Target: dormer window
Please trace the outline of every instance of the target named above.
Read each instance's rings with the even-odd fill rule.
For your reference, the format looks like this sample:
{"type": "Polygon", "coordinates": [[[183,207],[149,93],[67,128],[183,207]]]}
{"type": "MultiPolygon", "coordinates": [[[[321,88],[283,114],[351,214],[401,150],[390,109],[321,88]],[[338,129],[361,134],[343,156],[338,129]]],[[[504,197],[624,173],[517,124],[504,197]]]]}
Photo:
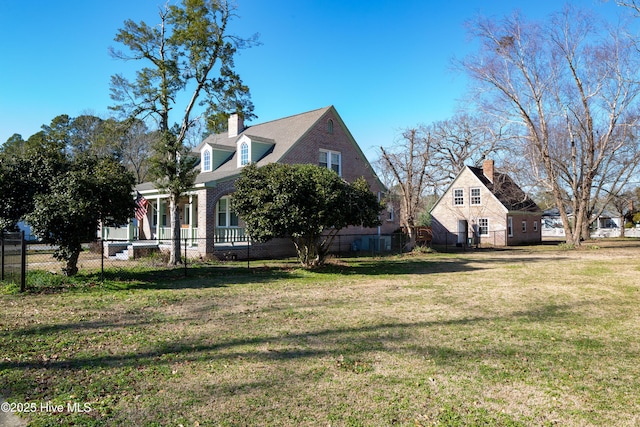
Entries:
{"type": "Polygon", "coordinates": [[[203,166],[202,167],[202,171],[205,172],[211,171],[211,152],[209,149],[205,149],[203,153],[203,157],[202,162],[203,166]]]}
{"type": "Polygon", "coordinates": [[[241,168],[251,163],[258,163],[272,150],[276,142],[267,138],[263,138],[254,136],[242,135],[236,143],[236,151],[237,167],[241,168]]]}
{"type": "Polygon", "coordinates": [[[243,142],[240,147],[240,166],[248,165],[249,161],[249,145],[245,142],[243,142]]]}

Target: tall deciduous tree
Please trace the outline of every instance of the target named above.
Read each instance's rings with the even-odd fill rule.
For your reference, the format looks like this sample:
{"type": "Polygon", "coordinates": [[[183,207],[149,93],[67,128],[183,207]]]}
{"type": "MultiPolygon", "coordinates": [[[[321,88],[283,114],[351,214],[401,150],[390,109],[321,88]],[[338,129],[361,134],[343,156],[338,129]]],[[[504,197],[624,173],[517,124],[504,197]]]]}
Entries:
{"type": "Polygon", "coordinates": [[[626,31],[597,23],[584,11],[566,6],[563,11],[554,15],[545,22],[531,22],[516,14],[501,21],[480,18],[470,24],[470,32],[480,44],[479,51],[460,63],[485,94],[490,94],[483,106],[490,113],[518,123],[521,127],[520,137],[524,143],[522,154],[529,156],[532,171],[536,171],[541,181],[552,194],[562,217],[568,242],[578,245],[587,232],[592,217],[594,193],[600,188],[601,194],[614,194],[638,169],[638,156],[624,157],[621,152],[637,153],[635,130],[638,120],[637,110],[639,89],[637,74],[640,65],[637,52],[626,31]],[[573,212],[573,220],[569,220],[568,212],[573,212]]]}
{"type": "Polygon", "coordinates": [[[334,238],[340,230],[350,225],[372,227],[379,225],[379,216],[382,206],[375,195],[369,189],[365,180],[361,178],[350,184],[341,179],[334,171],[314,165],[289,165],[272,163],[259,168],[253,164],[245,167],[240,178],[235,182],[236,190],[232,196],[233,208],[243,220],[252,239],[263,242],[276,238],[291,238],[296,248],[300,262],[307,267],[319,265],[323,263],[334,238]]]}
{"type": "Polygon", "coordinates": [[[499,156],[508,151],[508,134],[505,130],[505,125],[499,122],[496,118],[466,113],[459,113],[451,118],[435,122],[425,128],[430,135],[430,146],[429,166],[436,185],[441,187],[449,184],[466,165],[481,167],[483,160],[499,156]]]}
{"type": "Polygon", "coordinates": [[[380,147],[381,157],[377,163],[382,175],[386,180],[385,184],[390,188],[398,188],[400,193],[401,211],[400,224],[407,229],[409,240],[406,248],[410,250],[416,245],[415,229],[425,193],[428,187],[433,185],[436,180],[428,174],[432,170],[429,168],[432,144],[431,135],[424,127],[405,129],[400,140],[391,148],[380,147]]]}
{"type": "Polygon", "coordinates": [[[228,25],[234,16],[234,8],[228,0],[182,0],[178,6],[167,6],[160,11],[160,23],[156,26],[150,26],[143,22],[138,23],[128,20],[117,34],[115,40],[127,47],[128,53],[112,51],[114,56],[121,59],[146,61],[147,66],[138,71],[136,79],[131,82],[121,75],[112,76],[112,98],[119,104],[114,108],[130,116],[145,119],[152,117],[156,121],[160,135],[154,147],[152,171],[155,176],[158,187],[166,189],[170,198],[170,212],[173,243],[171,248],[170,263],[175,264],[180,261],[180,220],[178,202],[181,195],[192,186],[195,178],[194,161],[183,141],[197,118],[195,113],[198,105],[207,105],[206,114],[212,114],[222,111],[241,113],[246,120],[253,117],[253,107],[249,97],[249,90],[234,70],[234,58],[238,49],[248,47],[256,42],[256,38],[244,39],[229,34],[228,25]],[[174,122],[170,114],[185,105],[174,122]],[[185,94],[184,104],[180,102],[180,94],[185,94]]]}

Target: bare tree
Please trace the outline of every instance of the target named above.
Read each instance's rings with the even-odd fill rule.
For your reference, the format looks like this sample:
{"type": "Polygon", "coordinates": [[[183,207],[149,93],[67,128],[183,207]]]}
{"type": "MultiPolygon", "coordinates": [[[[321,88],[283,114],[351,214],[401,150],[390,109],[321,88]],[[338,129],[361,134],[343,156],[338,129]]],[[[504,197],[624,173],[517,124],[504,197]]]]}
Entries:
{"type": "Polygon", "coordinates": [[[505,133],[505,126],[497,119],[487,116],[480,116],[467,113],[460,113],[449,119],[435,122],[427,127],[431,137],[431,143],[429,161],[429,167],[438,187],[447,186],[466,165],[480,167],[484,159],[498,156],[507,150],[508,133],[505,133]]]}
{"type": "Polygon", "coordinates": [[[617,5],[626,7],[631,8],[637,16],[640,16],[640,1],[634,0],[615,0],[617,5]]]}
{"type": "Polygon", "coordinates": [[[528,22],[517,14],[500,21],[481,18],[470,24],[470,32],[481,44],[479,52],[466,58],[460,64],[479,84],[479,89],[492,94],[484,98],[483,109],[520,124],[523,154],[528,156],[533,170],[544,185],[553,195],[563,221],[568,242],[578,245],[587,232],[592,212],[592,198],[599,187],[623,186],[625,180],[638,169],[638,161],[618,155],[632,140],[630,133],[637,124],[637,115],[632,114],[637,105],[639,89],[637,81],[638,57],[631,40],[625,37],[626,32],[596,24],[592,17],[580,10],[568,6],[545,22],[528,22]],[[573,222],[569,220],[569,207],[574,214],[573,222]]]}
{"type": "Polygon", "coordinates": [[[430,150],[430,134],[422,127],[405,129],[393,148],[386,148],[380,147],[381,153],[381,158],[378,163],[383,177],[390,188],[395,187],[400,190],[401,214],[400,222],[407,230],[409,237],[407,249],[411,250],[415,245],[416,238],[414,229],[425,192],[428,186],[434,180],[428,176],[428,169],[430,150]]]}
{"type": "Polygon", "coordinates": [[[627,220],[631,220],[631,218],[634,212],[634,195],[632,191],[627,191],[614,196],[613,197],[611,203],[616,213],[620,215],[621,221],[620,227],[621,227],[620,233],[620,237],[625,237],[625,227],[627,220]]]}
{"type": "Polygon", "coordinates": [[[137,119],[134,119],[123,122],[111,122],[114,127],[114,131],[118,136],[118,148],[122,161],[126,168],[132,172],[136,179],[136,183],[142,183],[148,180],[150,164],[149,160],[152,154],[152,148],[156,140],[161,138],[158,132],[151,132],[143,121],[137,119]]]}

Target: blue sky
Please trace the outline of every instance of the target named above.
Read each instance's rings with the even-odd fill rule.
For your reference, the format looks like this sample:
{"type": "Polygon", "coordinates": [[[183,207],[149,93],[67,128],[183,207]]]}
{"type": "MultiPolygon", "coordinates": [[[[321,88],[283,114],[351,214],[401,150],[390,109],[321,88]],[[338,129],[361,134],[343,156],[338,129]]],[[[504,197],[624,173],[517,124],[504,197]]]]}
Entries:
{"type": "MultiPolygon", "coordinates": [[[[450,118],[459,106],[470,101],[465,98],[467,82],[464,76],[452,70],[451,59],[463,57],[473,49],[464,29],[464,22],[479,14],[500,17],[517,9],[530,18],[543,18],[563,7],[558,0],[469,0],[447,1],[415,0],[237,0],[239,18],[233,21],[233,33],[246,37],[259,32],[262,45],[241,51],[235,67],[250,89],[258,118],[251,123],[259,123],[331,105],[335,106],[368,158],[372,160],[378,157],[378,146],[391,146],[403,128],[450,118]]],[[[110,46],[118,48],[113,38],[126,19],[156,24],[158,7],[165,0],[28,0],[0,0],[0,144],[16,132],[26,139],[59,114],[74,116],[87,113],[104,117],[108,116],[110,76],[120,72],[130,77],[139,65],[112,59],[107,52],[110,46]]],[[[623,11],[611,1],[581,0],[579,4],[589,7],[599,14],[612,17],[623,11]]]]}

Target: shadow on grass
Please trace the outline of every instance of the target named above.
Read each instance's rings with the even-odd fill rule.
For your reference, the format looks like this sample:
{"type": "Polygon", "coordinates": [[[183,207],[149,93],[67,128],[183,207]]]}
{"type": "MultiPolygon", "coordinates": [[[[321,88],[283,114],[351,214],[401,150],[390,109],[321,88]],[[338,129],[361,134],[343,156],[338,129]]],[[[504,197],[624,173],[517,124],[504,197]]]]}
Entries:
{"type": "MultiPolygon", "coordinates": [[[[400,322],[388,322],[371,325],[302,331],[298,333],[289,333],[251,336],[218,340],[209,334],[188,340],[178,339],[160,342],[146,351],[121,354],[99,354],[47,360],[13,361],[6,359],[0,362],[0,371],[18,369],[82,370],[89,368],[120,367],[133,367],[202,361],[247,359],[258,360],[273,360],[311,358],[341,355],[355,357],[363,353],[395,347],[406,341],[407,351],[425,353],[445,364],[455,363],[455,359],[483,357],[487,354],[501,355],[500,343],[496,343],[496,348],[488,352],[486,344],[477,349],[470,345],[468,350],[453,349],[446,345],[436,346],[427,343],[415,345],[415,334],[421,335],[421,329],[472,325],[502,321],[532,322],[559,321],[570,315],[575,305],[559,305],[551,304],[533,308],[527,311],[515,312],[506,316],[480,316],[438,321],[400,322]]],[[[37,333],[53,333],[63,329],[80,331],[89,327],[110,327],[109,323],[91,323],[80,322],[64,325],[53,325],[50,330],[36,328],[37,333]]],[[[119,323],[120,327],[136,327],[148,322],[135,321],[131,324],[119,323]]],[[[13,331],[14,335],[30,335],[30,331],[13,331]]]]}
{"type": "Polygon", "coordinates": [[[29,272],[27,291],[31,293],[48,293],[104,291],[153,290],[220,288],[235,285],[265,283],[281,280],[292,280],[312,277],[315,273],[321,279],[323,275],[366,276],[375,276],[416,274],[459,273],[477,271],[502,265],[538,263],[548,262],[550,257],[540,256],[524,256],[516,251],[513,256],[489,257],[483,259],[447,254],[389,256],[383,257],[333,258],[325,265],[311,269],[303,269],[296,260],[265,261],[250,261],[248,267],[241,263],[219,264],[190,264],[186,269],[180,266],[175,268],[158,267],[112,268],[101,272],[83,273],[71,278],[44,271],[29,272]]]}

